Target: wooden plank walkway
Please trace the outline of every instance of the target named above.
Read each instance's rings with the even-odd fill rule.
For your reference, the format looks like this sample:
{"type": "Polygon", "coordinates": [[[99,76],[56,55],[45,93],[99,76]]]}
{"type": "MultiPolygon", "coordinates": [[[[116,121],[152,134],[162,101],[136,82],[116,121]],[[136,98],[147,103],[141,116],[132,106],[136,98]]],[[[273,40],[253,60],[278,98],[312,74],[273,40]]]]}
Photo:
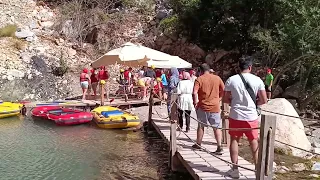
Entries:
{"type": "MultiPolygon", "coordinates": [[[[101,103],[100,100],[96,99],[98,100],[61,100],[57,101],[45,102],[42,101],[26,103],[25,106],[28,108],[32,108],[37,106],[50,105],[68,107],[87,107],[87,106],[91,107],[102,104],[101,103]]],[[[117,106],[136,105],[147,105],[149,100],[146,100],[144,101],[140,99],[129,99],[126,103],[124,99],[116,98],[115,98],[113,102],[105,101],[104,105],[109,106],[117,106]]],[[[155,104],[161,101],[158,99],[154,99],[155,104]]]]}
{"type": "MultiPolygon", "coordinates": [[[[234,179],[226,176],[226,171],[230,170],[231,166],[208,153],[204,151],[198,150],[194,150],[191,146],[194,144],[184,133],[177,131],[177,143],[178,149],[177,155],[180,161],[185,167],[193,177],[194,179],[205,180],[217,180],[234,179]]],[[[170,134],[170,124],[167,120],[159,118],[153,118],[152,124],[160,135],[165,141],[169,146],[170,134]]],[[[213,136],[207,133],[204,134],[202,146],[211,151],[215,151],[216,149],[215,140],[213,136]]],[[[248,179],[252,180],[255,179],[255,173],[251,171],[239,168],[240,172],[240,179],[248,179]]],[[[194,142],[196,139],[196,132],[197,122],[191,120],[190,130],[187,134],[194,142]]],[[[240,157],[239,158],[239,165],[252,169],[256,167],[247,161],[240,157]]],[[[224,154],[219,157],[227,161],[231,162],[228,149],[224,149],[224,154]]],[[[205,129],[206,132],[210,129],[205,129]]]]}

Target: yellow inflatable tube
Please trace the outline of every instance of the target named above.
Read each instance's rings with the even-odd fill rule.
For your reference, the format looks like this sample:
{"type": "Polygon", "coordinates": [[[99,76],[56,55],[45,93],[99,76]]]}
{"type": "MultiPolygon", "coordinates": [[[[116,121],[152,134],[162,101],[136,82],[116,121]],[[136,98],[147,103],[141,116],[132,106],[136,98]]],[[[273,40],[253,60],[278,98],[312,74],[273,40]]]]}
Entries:
{"type": "Polygon", "coordinates": [[[0,118],[3,118],[15,116],[19,115],[22,107],[23,107],[23,105],[18,103],[5,102],[1,102],[3,103],[0,103],[0,118]]]}
{"type": "Polygon", "coordinates": [[[134,127],[138,126],[140,123],[138,116],[131,114],[127,112],[124,112],[117,108],[109,106],[101,106],[91,111],[92,112],[94,117],[94,121],[97,125],[97,126],[101,128],[112,129],[120,129],[134,127]],[[123,114],[119,113],[113,115],[112,112],[120,112],[120,110],[123,114]],[[102,114],[107,114],[108,112],[112,113],[106,117],[102,114]]]}

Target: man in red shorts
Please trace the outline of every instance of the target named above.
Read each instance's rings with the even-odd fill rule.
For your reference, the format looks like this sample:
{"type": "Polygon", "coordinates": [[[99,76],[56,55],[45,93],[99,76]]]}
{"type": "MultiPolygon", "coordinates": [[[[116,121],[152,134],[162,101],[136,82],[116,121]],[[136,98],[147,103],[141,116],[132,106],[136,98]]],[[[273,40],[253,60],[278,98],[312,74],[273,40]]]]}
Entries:
{"type": "MultiPolygon", "coordinates": [[[[224,103],[230,104],[231,107],[229,117],[229,129],[238,128],[253,128],[252,130],[248,130],[238,131],[228,130],[231,137],[230,150],[231,161],[236,164],[238,163],[238,144],[241,137],[245,134],[250,144],[251,150],[253,155],[254,163],[257,164],[258,154],[258,129],[254,129],[259,127],[259,121],[258,119],[259,115],[257,109],[257,105],[261,105],[267,103],[267,98],[264,83],[259,77],[252,74],[251,73],[253,61],[251,57],[248,57],[240,59],[239,66],[241,73],[233,76],[228,79],[225,84],[224,103]]],[[[233,178],[239,178],[239,171],[237,166],[233,166],[233,168],[227,172],[227,175],[233,178]]]]}

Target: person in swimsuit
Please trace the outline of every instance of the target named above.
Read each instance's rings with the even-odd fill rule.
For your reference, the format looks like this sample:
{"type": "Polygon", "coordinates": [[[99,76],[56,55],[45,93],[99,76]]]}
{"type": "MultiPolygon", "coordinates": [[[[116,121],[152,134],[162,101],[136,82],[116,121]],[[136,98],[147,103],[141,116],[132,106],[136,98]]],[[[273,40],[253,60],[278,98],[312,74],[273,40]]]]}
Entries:
{"type": "Polygon", "coordinates": [[[88,69],[83,69],[83,71],[80,75],[80,85],[82,89],[83,93],[82,100],[85,100],[86,98],[86,94],[88,91],[89,86],[91,83],[90,77],[88,73],[88,69]]]}

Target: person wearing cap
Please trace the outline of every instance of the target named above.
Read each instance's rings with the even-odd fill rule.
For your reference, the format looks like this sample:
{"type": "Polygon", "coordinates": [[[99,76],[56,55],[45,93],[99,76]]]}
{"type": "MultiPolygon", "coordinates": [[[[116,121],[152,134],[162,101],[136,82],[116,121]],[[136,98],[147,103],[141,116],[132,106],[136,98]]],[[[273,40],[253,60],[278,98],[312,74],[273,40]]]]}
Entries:
{"type": "MultiPolygon", "coordinates": [[[[225,84],[224,97],[223,102],[230,105],[229,122],[229,133],[231,138],[230,141],[230,155],[232,163],[238,164],[238,158],[239,142],[243,135],[246,135],[250,145],[253,158],[255,165],[257,165],[258,155],[258,142],[259,134],[258,136],[259,120],[259,114],[257,110],[257,105],[261,105],[267,103],[267,100],[265,88],[263,81],[258,76],[251,74],[252,67],[253,63],[253,60],[251,56],[240,59],[239,66],[241,72],[239,74],[232,76],[227,80],[225,84]],[[252,130],[244,130],[242,131],[238,128],[249,128],[252,130]],[[237,129],[239,130],[232,130],[237,129]]],[[[236,164],[227,173],[229,177],[235,178],[240,178],[238,167],[236,164]]]]}
{"type": "Polygon", "coordinates": [[[267,94],[268,102],[271,98],[271,94],[273,82],[274,78],[271,72],[271,70],[269,67],[267,70],[267,74],[265,78],[265,89],[267,94]]]}
{"type": "Polygon", "coordinates": [[[86,98],[86,95],[88,91],[89,86],[91,83],[90,77],[88,73],[88,69],[83,69],[82,73],[80,75],[80,85],[82,89],[83,94],[82,99],[83,100],[87,99],[86,98]]]}
{"type": "Polygon", "coordinates": [[[197,78],[194,84],[193,93],[193,101],[195,105],[198,120],[199,120],[197,131],[197,138],[196,143],[192,147],[196,149],[201,149],[201,145],[204,133],[204,127],[209,123],[213,128],[214,134],[217,144],[217,149],[213,154],[222,155],[223,151],[222,145],[221,116],[220,101],[223,95],[224,85],[222,79],[218,76],[210,73],[210,68],[208,64],[205,63],[200,66],[200,70],[202,75],[197,78]]]}
{"type": "Polygon", "coordinates": [[[153,79],[156,79],[156,75],[154,70],[155,68],[155,66],[153,65],[147,69],[144,73],[144,77],[149,77],[153,79]]]}

